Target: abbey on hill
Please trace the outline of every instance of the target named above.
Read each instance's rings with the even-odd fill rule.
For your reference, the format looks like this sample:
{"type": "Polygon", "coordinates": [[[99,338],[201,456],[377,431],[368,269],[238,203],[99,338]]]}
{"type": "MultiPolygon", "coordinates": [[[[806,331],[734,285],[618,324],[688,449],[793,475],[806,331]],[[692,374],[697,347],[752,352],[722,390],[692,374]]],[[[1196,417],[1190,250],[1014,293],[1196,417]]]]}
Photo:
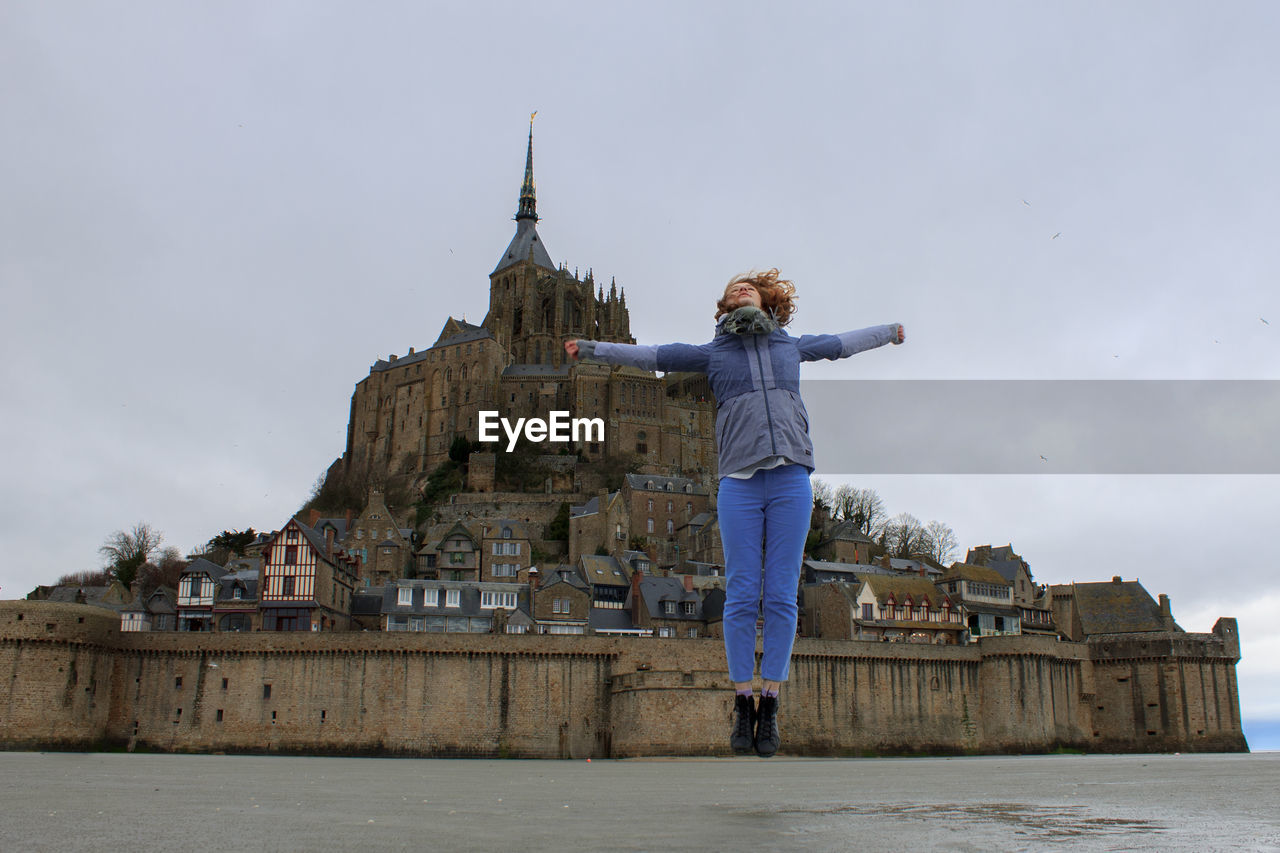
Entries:
{"type": "MultiPolygon", "coordinates": [[[[477,442],[481,411],[496,411],[507,417],[546,417],[554,410],[569,411],[575,417],[604,419],[604,441],[582,441],[572,449],[588,465],[556,491],[580,492],[597,486],[586,473],[600,460],[624,460],[630,469],[646,473],[689,476],[710,487],[715,477],[713,410],[703,381],[672,376],[661,378],[645,371],[568,363],[562,342],[573,337],[633,344],[625,293],[611,280],[607,290],[589,271],[582,277],[554,263],[538,231],[531,129],[516,218],[516,232],[489,275],[489,309],[479,326],[449,317],[431,347],[377,360],[352,394],[345,452],[329,471],[345,476],[362,476],[380,483],[400,476],[419,486],[427,475],[448,458],[450,447],[458,436],[477,442]]],[[[481,475],[468,482],[468,491],[492,491],[495,486],[481,475]]]]}

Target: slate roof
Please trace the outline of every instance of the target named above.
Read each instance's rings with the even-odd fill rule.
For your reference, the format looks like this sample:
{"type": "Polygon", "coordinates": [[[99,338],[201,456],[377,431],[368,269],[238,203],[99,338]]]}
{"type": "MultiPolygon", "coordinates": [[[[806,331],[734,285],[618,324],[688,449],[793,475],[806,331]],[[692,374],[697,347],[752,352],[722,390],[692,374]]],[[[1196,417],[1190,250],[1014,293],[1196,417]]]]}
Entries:
{"type": "Polygon", "coordinates": [[[604,608],[592,607],[589,613],[588,626],[593,631],[624,630],[635,630],[629,609],[604,608]]]}
{"type": "Polygon", "coordinates": [[[895,575],[892,570],[879,565],[834,562],[806,559],[802,565],[802,573],[807,583],[827,582],[841,580],[848,582],[857,580],[869,575],[895,575]]]}
{"type": "Polygon", "coordinates": [[[436,347],[449,345],[449,346],[493,338],[491,332],[486,328],[462,321],[456,321],[459,326],[463,327],[463,331],[444,339],[437,341],[436,347]]]}
{"type": "Polygon", "coordinates": [[[713,513],[707,511],[703,511],[696,514],[692,517],[683,525],[692,528],[700,528],[706,525],[715,517],[713,513]]]}
{"type": "Polygon", "coordinates": [[[544,245],[537,234],[535,223],[529,219],[519,219],[516,232],[491,274],[492,275],[506,268],[529,258],[531,249],[534,263],[538,266],[554,271],[556,267],[544,245]]]}
{"type": "Polygon", "coordinates": [[[590,588],[580,575],[576,567],[565,565],[561,565],[543,572],[544,578],[539,588],[540,592],[562,583],[567,584],[585,592],[590,596],[590,588]]]}
{"type": "Polygon", "coordinates": [[[176,614],[176,591],[166,586],[156,588],[144,601],[141,595],[135,597],[133,601],[127,606],[122,608],[120,612],[133,612],[157,614],[176,614]]]}
{"type": "Polygon", "coordinates": [[[902,573],[907,573],[919,576],[919,571],[923,566],[928,576],[937,577],[943,575],[943,571],[935,566],[919,560],[898,558],[890,558],[890,567],[896,571],[902,573]]]}
{"type": "Polygon", "coordinates": [[[640,591],[644,605],[652,618],[669,619],[675,618],[691,621],[703,621],[702,600],[697,591],[685,591],[681,577],[645,577],[640,583],[640,591]],[[681,604],[686,601],[693,601],[696,605],[694,614],[685,614],[683,606],[677,606],[674,613],[664,613],[661,604],[666,601],[674,601],[681,604]]]}
{"type": "MultiPolygon", "coordinates": [[[[571,517],[577,517],[589,514],[593,514],[600,511],[599,502],[599,494],[589,499],[584,505],[571,505],[570,510],[571,517]]],[[[612,502],[618,494],[616,491],[608,494],[607,501],[612,502]]]]}
{"type": "Polygon", "coordinates": [[[445,581],[416,579],[412,580],[403,579],[382,588],[381,614],[390,615],[490,616],[493,610],[480,608],[482,591],[517,593],[517,610],[529,614],[529,585],[491,582],[445,581]],[[440,590],[459,589],[459,607],[446,607],[439,604],[443,599],[440,590]],[[412,604],[400,605],[398,601],[398,590],[405,587],[412,588],[412,604]]]}
{"type": "Polygon", "coordinates": [[[504,527],[511,527],[513,540],[530,538],[530,524],[522,520],[503,518],[489,519],[481,519],[482,524],[481,535],[485,538],[502,538],[502,531],[504,527]]]}
{"type": "Polygon", "coordinates": [[[340,542],[345,538],[348,532],[348,523],[346,517],[338,517],[334,518],[318,518],[314,528],[323,535],[324,526],[328,525],[334,527],[335,533],[335,541],[340,542]]]}
{"type": "Polygon", "coordinates": [[[361,615],[366,616],[379,615],[382,611],[382,607],[386,592],[386,587],[381,586],[377,587],[370,587],[353,593],[351,603],[352,615],[361,615]]]}
{"type": "Polygon", "coordinates": [[[871,543],[871,539],[863,533],[858,523],[852,520],[846,520],[839,523],[832,528],[828,536],[823,539],[823,544],[832,541],[853,541],[871,543]]]}
{"type": "Polygon", "coordinates": [[[385,359],[380,359],[373,364],[370,368],[371,372],[381,372],[395,367],[399,367],[416,363],[426,360],[430,349],[427,350],[417,351],[411,354],[391,360],[385,359]]]}
{"type": "Polygon", "coordinates": [[[429,549],[437,551],[446,540],[456,536],[465,536],[472,543],[474,551],[480,549],[480,538],[468,527],[459,521],[450,525],[441,525],[433,526],[429,532],[431,538],[425,540],[423,550],[428,550],[427,543],[431,543],[429,549]],[[437,528],[444,528],[442,532],[437,536],[437,528]]]}
{"type": "Polygon", "coordinates": [[[579,558],[582,566],[582,572],[590,583],[595,584],[617,586],[624,586],[630,584],[630,571],[628,567],[620,563],[612,556],[584,555],[579,558]]]}
{"type": "MultiPolygon", "coordinates": [[[[1093,583],[1073,583],[1072,587],[1076,609],[1083,632],[1087,636],[1100,634],[1160,632],[1169,630],[1161,616],[1158,604],[1138,581],[1113,581],[1093,583]]],[[[1182,630],[1174,624],[1174,630],[1182,630]]]]}
{"type": "Polygon", "coordinates": [[[237,572],[229,572],[220,579],[215,600],[219,602],[226,601],[236,601],[232,593],[238,584],[244,591],[241,600],[257,600],[260,573],[256,569],[237,572]]]}
{"type": "Polygon", "coordinates": [[[863,584],[870,589],[878,601],[885,601],[892,594],[896,603],[904,603],[908,595],[917,604],[927,598],[933,607],[938,607],[947,596],[935,586],[933,582],[925,578],[908,576],[868,575],[862,579],[863,584]]]}
{"type": "Polygon", "coordinates": [[[227,569],[203,557],[198,557],[187,566],[180,574],[183,576],[198,574],[206,574],[215,581],[220,579],[228,573],[227,569]]]}
{"type": "Polygon", "coordinates": [[[653,475],[645,475],[629,473],[625,477],[629,486],[634,490],[649,491],[660,491],[666,493],[683,493],[686,485],[691,486],[692,490],[689,494],[707,495],[708,491],[692,479],[683,477],[672,477],[653,475]],[[650,482],[654,483],[651,487],[646,485],[650,482]],[[666,487],[669,483],[671,487],[669,491],[666,487]]]}
{"type": "Polygon", "coordinates": [[[939,581],[944,581],[957,578],[962,580],[1006,586],[1011,583],[993,569],[983,566],[975,566],[963,563],[957,562],[944,572],[939,581]]]}

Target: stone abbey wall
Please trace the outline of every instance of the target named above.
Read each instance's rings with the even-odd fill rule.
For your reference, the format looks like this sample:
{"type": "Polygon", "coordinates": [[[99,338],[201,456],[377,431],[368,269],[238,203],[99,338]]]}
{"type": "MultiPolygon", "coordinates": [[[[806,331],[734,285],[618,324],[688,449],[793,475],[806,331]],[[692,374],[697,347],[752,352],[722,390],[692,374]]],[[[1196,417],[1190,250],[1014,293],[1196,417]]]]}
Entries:
{"type": "MultiPolygon", "coordinates": [[[[349,633],[160,634],[119,632],[115,616],[88,606],[20,601],[0,603],[0,663],[9,686],[0,703],[0,744],[8,748],[94,748],[122,746],[155,750],[573,758],[725,754],[732,696],[719,641],[552,636],[349,633]]],[[[1240,727],[1233,620],[1221,620],[1213,634],[1128,635],[1103,642],[1069,643],[1041,637],[995,637],[965,647],[812,640],[798,640],[780,717],[786,753],[816,755],[1044,752],[1062,748],[1104,751],[1238,751],[1247,749],[1240,727]]]]}

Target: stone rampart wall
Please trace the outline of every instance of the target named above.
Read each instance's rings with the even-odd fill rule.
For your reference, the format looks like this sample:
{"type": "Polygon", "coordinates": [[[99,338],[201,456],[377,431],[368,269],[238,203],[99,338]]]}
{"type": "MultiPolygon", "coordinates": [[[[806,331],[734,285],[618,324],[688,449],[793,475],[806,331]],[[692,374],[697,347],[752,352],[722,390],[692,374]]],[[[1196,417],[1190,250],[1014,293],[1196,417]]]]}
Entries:
{"type": "MultiPolygon", "coordinates": [[[[0,743],[9,748],[84,748],[117,745],[156,750],[574,758],[726,754],[732,697],[720,641],[555,636],[346,633],[153,634],[119,632],[115,617],[96,608],[24,601],[0,603],[0,662],[10,687],[0,702],[0,743]]],[[[780,717],[786,752],[813,755],[1040,752],[1063,748],[1104,751],[1243,750],[1234,664],[1216,634],[1180,635],[1079,645],[1041,637],[994,637],[966,647],[823,640],[798,640],[780,717]],[[1148,657],[1115,656],[1138,649],[1148,657]]]]}

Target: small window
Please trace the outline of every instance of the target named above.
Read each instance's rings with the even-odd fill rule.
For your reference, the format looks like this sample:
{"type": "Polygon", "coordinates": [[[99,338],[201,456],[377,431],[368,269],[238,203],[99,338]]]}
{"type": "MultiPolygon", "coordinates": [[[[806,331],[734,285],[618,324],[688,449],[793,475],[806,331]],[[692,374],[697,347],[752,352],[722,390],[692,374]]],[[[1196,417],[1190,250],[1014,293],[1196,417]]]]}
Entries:
{"type": "Polygon", "coordinates": [[[263,700],[271,698],[272,685],[268,683],[263,685],[263,700]]]}
{"type": "Polygon", "coordinates": [[[175,677],[175,681],[174,688],[182,688],[183,680],[182,676],[175,677]]]}
{"type": "Polygon", "coordinates": [[[223,722],[224,713],[223,709],[216,709],[216,722],[223,722]]]}
{"type": "Polygon", "coordinates": [[[448,607],[455,608],[460,606],[460,590],[455,588],[446,590],[446,601],[445,606],[448,607]]]}
{"type": "Polygon", "coordinates": [[[402,606],[408,606],[412,604],[412,588],[408,587],[402,587],[398,589],[397,605],[402,606]]]}

